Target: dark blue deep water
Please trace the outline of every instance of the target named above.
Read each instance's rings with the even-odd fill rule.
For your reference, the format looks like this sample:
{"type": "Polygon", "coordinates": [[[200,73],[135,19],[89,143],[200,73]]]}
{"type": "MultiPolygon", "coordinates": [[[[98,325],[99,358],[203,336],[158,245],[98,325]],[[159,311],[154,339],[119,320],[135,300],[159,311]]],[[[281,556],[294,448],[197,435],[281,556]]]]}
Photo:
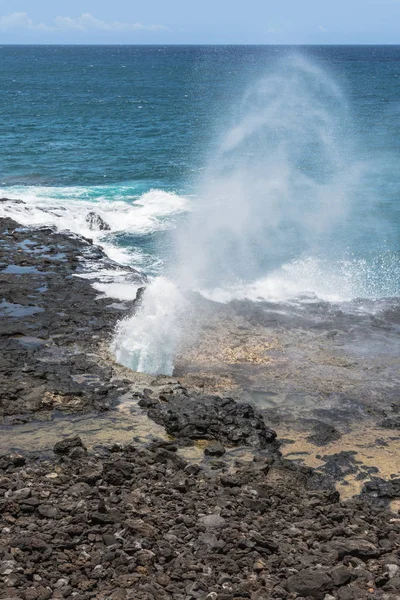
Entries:
{"type": "MultiPolygon", "coordinates": [[[[171,256],[170,231],[184,227],[187,212],[192,210],[217,153],[220,138],[235,124],[235,115],[252,85],[269,74],[281,60],[280,86],[285,82],[285,58],[295,55],[306,64],[298,78],[307,100],[307,73],[313,71],[313,91],[309,103],[318,93],[318,77],[325,96],[329,79],[340,90],[344,100],[333,121],[343,127],[339,138],[327,126],[322,135],[334,138],[328,169],[342,169],[338,151],[342,143],[346,163],[353,160],[358,181],[348,187],[346,202],[350,207],[335,225],[336,245],[348,259],[346,270],[340,267],[344,279],[354,277],[355,263],[360,272],[355,287],[349,284],[338,297],[351,295],[380,296],[399,295],[400,205],[400,46],[320,47],[223,46],[183,47],[89,46],[4,46],[0,48],[0,196],[24,199],[29,210],[3,204],[1,211],[25,223],[50,223],[88,234],[87,213],[95,209],[111,226],[110,232],[94,234],[115,259],[131,263],[151,273],[161,273],[171,256]]],[[[326,185],[324,160],[330,141],[325,139],[324,152],[310,140],[304,139],[280,175],[290,183],[296,170],[326,185]]],[[[312,248],[290,249],[290,260],[318,258],[312,248]]],[[[286,136],[279,147],[298,144],[288,118],[286,136]]],[[[295,290],[299,291],[299,281],[316,263],[305,262],[298,273],[286,275],[297,277],[295,290]]],[[[330,102],[329,98],[320,121],[329,120],[330,102]]],[[[292,105],[297,118],[302,119],[302,105],[292,105]]],[[[296,216],[280,229],[296,228],[296,216]]],[[[275,126],[269,122],[267,130],[273,142],[275,126]]],[[[308,126],[305,121],[301,134],[307,139],[308,126]]],[[[285,245],[285,237],[281,232],[276,243],[285,245]]],[[[303,118],[311,118],[306,106],[303,118]]],[[[268,161],[268,144],[263,144],[268,161]]],[[[271,153],[277,150],[272,142],[271,153]]]]}

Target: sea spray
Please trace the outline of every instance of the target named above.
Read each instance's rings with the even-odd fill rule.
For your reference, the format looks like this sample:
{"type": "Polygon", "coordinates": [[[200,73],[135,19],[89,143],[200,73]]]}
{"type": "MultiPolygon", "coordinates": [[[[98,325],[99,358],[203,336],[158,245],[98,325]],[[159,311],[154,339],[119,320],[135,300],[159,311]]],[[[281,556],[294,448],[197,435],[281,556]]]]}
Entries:
{"type": "Polygon", "coordinates": [[[249,87],[234,112],[232,126],[222,135],[199,186],[199,201],[178,241],[180,261],[178,265],[178,281],[185,287],[215,288],[253,281],[285,263],[306,254],[319,257],[335,238],[335,228],[342,225],[354,202],[354,191],[363,168],[352,145],[351,121],[346,99],[340,87],[318,66],[299,56],[292,56],[278,62],[266,76],[249,87]]]}
{"type": "Polygon", "coordinates": [[[174,357],[183,335],[191,331],[189,291],[198,290],[211,299],[221,301],[239,298],[286,300],[307,293],[337,302],[355,291],[348,279],[353,268],[343,259],[346,253],[337,231],[346,229],[346,217],[357,208],[357,189],[365,167],[358,159],[353,143],[352,125],[345,96],[339,86],[318,66],[300,56],[292,56],[279,61],[265,77],[251,85],[236,108],[232,126],[222,135],[198,188],[198,199],[184,227],[177,231],[176,245],[178,258],[170,280],[156,279],[147,287],[140,310],[119,326],[113,345],[117,359],[134,370],[168,374],[173,372],[174,357]],[[333,253],[341,266],[329,277],[326,270],[333,253]]]}
{"type": "Polygon", "coordinates": [[[172,374],[173,368],[173,362],[181,335],[183,330],[185,311],[187,307],[186,301],[174,283],[163,277],[158,277],[146,289],[134,316],[126,319],[119,323],[112,344],[112,350],[115,354],[117,361],[129,367],[135,371],[156,374],[172,374]]]}

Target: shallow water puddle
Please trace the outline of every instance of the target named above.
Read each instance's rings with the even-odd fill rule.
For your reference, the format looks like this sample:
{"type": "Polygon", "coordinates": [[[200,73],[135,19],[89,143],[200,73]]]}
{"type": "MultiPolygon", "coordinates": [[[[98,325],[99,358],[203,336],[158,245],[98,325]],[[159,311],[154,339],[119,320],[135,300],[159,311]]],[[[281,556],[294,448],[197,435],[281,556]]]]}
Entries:
{"type": "Polygon", "coordinates": [[[20,304],[8,302],[4,299],[0,303],[0,317],[8,317],[21,318],[34,315],[34,314],[44,312],[44,309],[36,306],[25,306],[20,304]]]}
{"type": "Polygon", "coordinates": [[[9,274],[19,275],[28,274],[40,274],[41,272],[36,267],[30,266],[22,266],[11,264],[13,265],[8,265],[4,270],[3,268],[2,273],[9,274]]]}
{"type": "Polygon", "coordinates": [[[55,443],[65,438],[78,435],[90,451],[97,447],[115,444],[126,444],[134,440],[140,443],[145,443],[156,437],[165,439],[166,435],[164,429],[153,422],[143,413],[118,408],[101,414],[93,413],[81,415],[70,415],[57,417],[50,421],[34,421],[24,424],[0,427],[0,454],[15,452],[28,453],[33,452],[50,453],[55,443]]]}
{"type": "Polygon", "coordinates": [[[345,434],[338,440],[322,446],[317,446],[306,439],[310,433],[301,432],[290,429],[277,428],[278,438],[288,439],[281,448],[284,457],[320,470],[328,469],[329,456],[343,452],[352,453],[352,458],[348,464],[343,464],[343,477],[336,485],[342,499],[350,498],[360,493],[365,482],[370,480],[372,476],[388,479],[400,476],[400,437],[395,431],[374,426],[355,427],[351,432],[345,434]]]}

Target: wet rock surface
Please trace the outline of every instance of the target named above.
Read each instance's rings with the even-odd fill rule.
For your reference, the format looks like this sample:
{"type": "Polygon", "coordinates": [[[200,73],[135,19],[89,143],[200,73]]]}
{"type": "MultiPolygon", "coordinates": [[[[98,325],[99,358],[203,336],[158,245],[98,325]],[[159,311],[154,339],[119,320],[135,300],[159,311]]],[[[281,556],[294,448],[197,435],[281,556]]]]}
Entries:
{"type": "MultiPolygon", "coordinates": [[[[8,422],[26,421],[39,416],[46,418],[57,412],[86,412],[92,410],[107,410],[124,391],[124,386],[113,379],[114,371],[98,354],[101,342],[108,339],[117,321],[125,316],[133,303],[115,303],[112,299],[98,298],[99,294],[86,280],[76,276],[85,273],[85,266],[95,264],[100,269],[115,269],[119,266],[109,260],[100,248],[81,237],[59,233],[51,228],[23,228],[10,219],[0,219],[0,420],[8,422]]],[[[129,276],[133,282],[143,282],[143,277],[131,268],[129,276]]]]}
{"type": "Polygon", "coordinates": [[[304,422],[303,431],[310,431],[310,421],[320,422],[319,430],[313,434],[320,444],[335,438],[346,423],[372,419],[395,432],[399,425],[400,371],[400,343],[398,317],[400,310],[400,299],[395,297],[377,300],[355,300],[351,302],[334,304],[311,297],[304,301],[271,302],[243,300],[220,304],[193,294],[196,316],[193,336],[187,339],[175,361],[175,374],[187,387],[199,385],[209,392],[235,392],[268,409],[268,417],[296,426],[304,422]]]}
{"type": "Polygon", "coordinates": [[[86,221],[88,224],[90,229],[93,230],[107,231],[110,230],[110,226],[106,223],[102,217],[95,212],[91,210],[86,217],[86,221]]]}
{"type": "Polygon", "coordinates": [[[101,454],[74,455],[75,449],[84,447],[84,441],[72,440],[55,461],[28,461],[24,464],[3,458],[0,471],[0,509],[2,534],[0,540],[0,598],[20,598],[24,600],[44,598],[115,599],[220,599],[249,598],[253,600],[308,598],[381,598],[387,600],[398,598],[400,563],[400,519],[361,500],[341,504],[337,492],[310,489],[311,472],[293,468],[256,453],[252,462],[237,462],[233,470],[224,462],[210,470],[203,464],[195,465],[186,463],[173,443],[156,440],[145,447],[132,444],[103,450],[101,454]]]}
{"type": "Polygon", "coordinates": [[[190,393],[184,388],[179,388],[174,390],[164,391],[157,400],[146,396],[139,401],[139,405],[148,409],[148,416],[164,426],[167,432],[182,444],[190,444],[197,440],[217,440],[223,444],[234,446],[251,446],[264,449],[268,447],[275,448],[276,432],[266,427],[263,417],[249,403],[239,403],[230,398],[222,398],[218,396],[209,396],[198,393],[190,393]]]}

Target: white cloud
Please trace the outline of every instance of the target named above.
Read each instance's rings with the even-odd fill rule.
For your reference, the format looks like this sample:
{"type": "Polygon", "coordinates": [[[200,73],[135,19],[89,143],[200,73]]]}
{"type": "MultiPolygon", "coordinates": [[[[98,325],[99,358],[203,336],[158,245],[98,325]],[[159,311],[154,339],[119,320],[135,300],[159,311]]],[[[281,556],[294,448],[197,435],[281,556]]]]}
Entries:
{"type": "Polygon", "coordinates": [[[110,22],[102,21],[89,13],[85,13],[76,18],[66,17],[57,17],[55,20],[55,24],[59,29],[63,29],[83,31],[97,30],[104,31],[124,31],[147,30],[163,30],[168,29],[162,25],[150,25],[146,26],[141,23],[129,23],[116,21],[110,22]]]}
{"type": "Polygon", "coordinates": [[[30,19],[27,13],[19,12],[21,13],[16,12],[5,16],[0,16],[0,30],[5,31],[11,29],[20,29],[43,30],[47,30],[49,29],[45,24],[41,23],[35,24],[32,19],[30,19]]]}
{"type": "Polygon", "coordinates": [[[324,32],[324,33],[328,31],[324,26],[320,25],[317,26],[319,27],[317,27],[320,32],[324,32]]]}
{"type": "Polygon", "coordinates": [[[130,23],[117,21],[107,22],[99,19],[89,13],[84,13],[80,16],[76,18],[57,16],[51,25],[46,25],[42,23],[36,23],[29,17],[27,13],[13,13],[6,16],[0,16],[0,30],[5,31],[19,29],[50,31],[63,31],[86,32],[96,31],[113,32],[125,32],[143,30],[152,31],[165,30],[169,29],[163,25],[154,24],[150,25],[144,25],[141,23],[130,23]]]}

